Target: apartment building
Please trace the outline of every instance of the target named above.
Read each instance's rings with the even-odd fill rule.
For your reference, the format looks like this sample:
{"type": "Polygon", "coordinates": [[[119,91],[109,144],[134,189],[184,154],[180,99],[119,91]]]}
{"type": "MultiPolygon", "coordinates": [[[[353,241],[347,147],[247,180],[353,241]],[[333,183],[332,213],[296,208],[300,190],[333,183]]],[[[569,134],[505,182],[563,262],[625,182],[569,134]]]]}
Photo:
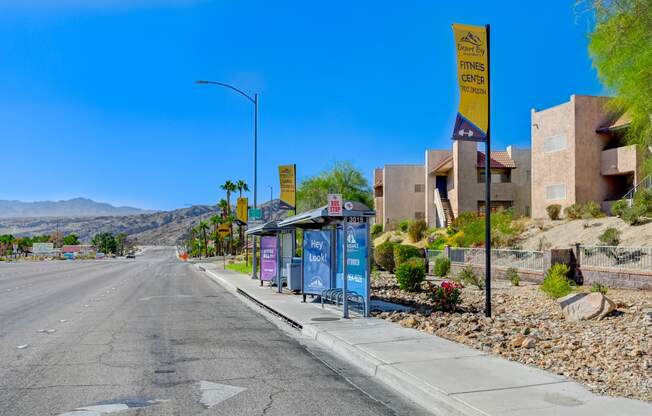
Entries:
{"type": "MultiPolygon", "coordinates": [[[[476,142],[454,141],[452,150],[426,150],[424,165],[387,165],[383,168],[377,168],[374,173],[374,182],[376,222],[392,228],[403,219],[425,219],[429,226],[444,227],[462,212],[484,212],[485,195],[484,188],[485,153],[478,150],[476,142]]],[[[530,215],[530,149],[520,149],[510,146],[504,151],[491,152],[490,168],[492,207],[496,209],[503,208],[512,208],[519,214],[530,215]]]]}
{"type": "Polygon", "coordinates": [[[543,218],[547,216],[546,207],[552,204],[559,204],[563,207],[576,203],[595,201],[602,206],[603,211],[610,213],[611,204],[621,198],[641,180],[642,163],[648,150],[643,151],[634,145],[625,145],[623,138],[629,123],[627,115],[614,114],[606,107],[610,98],[584,95],[572,95],[569,101],[540,111],[531,110],[532,170],[532,217],[543,218]]]}

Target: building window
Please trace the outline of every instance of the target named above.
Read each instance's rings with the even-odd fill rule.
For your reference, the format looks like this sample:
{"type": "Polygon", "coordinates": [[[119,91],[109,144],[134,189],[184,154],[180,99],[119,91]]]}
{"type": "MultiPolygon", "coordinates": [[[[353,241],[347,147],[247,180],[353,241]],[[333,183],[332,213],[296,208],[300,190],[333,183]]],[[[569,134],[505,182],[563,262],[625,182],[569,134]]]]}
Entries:
{"type": "Polygon", "coordinates": [[[383,187],[376,187],[374,193],[375,191],[375,197],[383,197],[383,187]]]}
{"type": "Polygon", "coordinates": [[[544,153],[550,153],[565,150],[567,145],[566,137],[563,133],[559,135],[556,135],[548,137],[544,139],[544,153]]]}
{"type": "Polygon", "coordinates": [[[557,184],[555,185],[551,185],[546,187],[546,200],[562,200],[566,199],[566,184],[557,184]]]}
{"type": "MultiPolygon", "coordinates": [[[[491,183],[511,183],[511,169],[491,169],[491,183]]],[[[477,173],[477,177],[478,183],[485,183],[484,173],[484,169],[478,169],[477,173]]]]}
{"type": "Polygon", "coordinates": [[[415,212],[414,217],[414,218],[418,220],[423,219],[425,219],[425,213],[423,212],[415,212]]]}
{"type": "Polygon", "coordinates": [[[415,184],[414,189],[415,193],[421,193],[425,192],[425,184],[415,184]]]}

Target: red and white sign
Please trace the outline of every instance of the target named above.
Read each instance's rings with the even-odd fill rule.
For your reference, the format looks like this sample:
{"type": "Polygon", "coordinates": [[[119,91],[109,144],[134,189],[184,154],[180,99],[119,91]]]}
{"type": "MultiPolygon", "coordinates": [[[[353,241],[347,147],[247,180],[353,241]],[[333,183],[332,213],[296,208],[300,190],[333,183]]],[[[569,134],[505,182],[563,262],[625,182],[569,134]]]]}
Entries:
{"type": "Polygon", "coordinates": [[[328,216],[343,216],[343,209],[342,194],[328,194],[328,216]]]}

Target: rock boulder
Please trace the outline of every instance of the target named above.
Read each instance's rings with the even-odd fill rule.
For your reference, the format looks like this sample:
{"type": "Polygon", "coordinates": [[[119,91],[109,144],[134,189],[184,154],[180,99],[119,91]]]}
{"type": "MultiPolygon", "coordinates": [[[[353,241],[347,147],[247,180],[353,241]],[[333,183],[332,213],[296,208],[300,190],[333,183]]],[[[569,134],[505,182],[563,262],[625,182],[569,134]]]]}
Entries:
{"type": "Polygon", "coordinates": [[[617,308],[615,303],[601,293],[595,292],[593,293],[577,293],[568,295],[558,300],[565,318],[571,321],[587,320],[594,319],[599,320],[617,308]]]}

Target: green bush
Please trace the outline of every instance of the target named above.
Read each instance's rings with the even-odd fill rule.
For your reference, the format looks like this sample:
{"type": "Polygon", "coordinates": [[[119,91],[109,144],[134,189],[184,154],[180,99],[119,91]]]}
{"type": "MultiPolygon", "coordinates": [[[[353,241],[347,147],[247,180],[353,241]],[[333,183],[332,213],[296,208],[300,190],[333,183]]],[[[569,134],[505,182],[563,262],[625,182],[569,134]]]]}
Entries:
{"type": "Polygon", "coordinates": [[[510,281],[513,286],[519,286],[520,282],[520,277],[516,268],[510,267],[505,272],[505,277],[510,281]]]}
{"type": "Polygon", "coordinates": [[[380,224],[373,224],[371,228],[371,237],[375,239],[376,238],[383,232],[383,226],[380,224]]]}
{"type": "Polygon", "coordinates": [[[546,273],[540,288],[545,294],[554,299],[558,299],[571,293],[574,287],[574,283],[568,279],[569,267],[563,264],[554,264],[546,273]]]}
{"type": "Polygon", "coordinates": [[[569,206],[564,209],[564,211],[566,218],[571,220],[584,219],[596,218],[603,217],[604,215],[601,210],[599,205],[594,201],[589,201],[585,203],[576,203],[569,206]]]}
{"type": "Polygon", "coordinates": [[[590,292],[594,292],[601,293],[605,296],[608,292],[608,288],[605,286],[597,282],[593,282],[590,289],[590,292]]]}
{"type": "Polygon", "coordinates": [[[546,207],[546,211],[548,215],[551,220],[558,220],[561,212],[561,205],[557,204],[551,204],[546,207]]]}
{"type": "MultiPolygon", "coordinates": [[[[450,237],[447,240],[447,244],[453,247],[476,247],[484,245],[485,233],[485,218],[476,213],[466,212],[461,214],[454,220],[449,228],[450,237]]],[[[523,226],[514,220],[515,217],[512,209],[506,210],[500,210],[491,214],[492,246],[497,247],[507,247],[513,244],[520,234],[523,226]]]]}
{"type": "Polygon", "coordinates": [[[617,229],[613,227],[608,227],[598,238],[604,245],[611,246],[617,246],[620,242],[620,238],[621,232],[617,229]]]}
{"type": "Polygon", "coordinates": [[[440,234],[435,238],[431,241],[430,241],[428,245],[428,249],[435,250],[443,250],[446,244],[446,238],[445,236],[440,234]]]}
{"type": "Polygon", "coordinates": [[[413,242],[418,242],[423,238],[425,233],[427,229],[427,224],[424,220],[420,219],[421,220],[416,220],[410,223],[408,229],[408,234],[413,242]]]}
{"type": "Polygon", "coordinates": [[[420,289],[420,284],[425,280],[425,267],[421,258],[412,258],[399,265],[396,269],[396,278],[401,289],[407,291],[416,291],[420,289]]]}
{"type": "Polygon", "coordinates": [[[438,255],[435,259],[434,270],[434,274],[439,277],[443,277],[447,275],[450,271],[451,263],[450,259],[443,255],[438,255]]]}
{"type": "Polygon", "coordinates": [[[623,217],[622,216],[624,212],[628,207],[627,201],[625,200],[617,200],[611,207],[611,211],[612,215],[619,217],[623,217]]]}
{"type": "Polygon", "coordinates": [[[387,271],[393,273],[395,268],[394,257],[394,246],[397,244],[387,241],[375,247],[373,255],[375,263],[382,269],[387,271]]]}
{"type": "Polygon", "coordinates": [[[460,270],[457,276],[457,280],[468,286],[471,285],[475,286],[479,289],[484,289],[484,282],[481,277],[476,274],[472,266],[466,266],[460,270]]]}
{"type": "Polygon", "coordinates": [[[631,208],[627,206],[627,202],[623,200],[616,202],[612,208],[612,211],[630,225],[639,225],[648,222],[652,215],[652,189],[639,189],[634,195],[631,208]]]}
{"type": "Polygon", "coordinates": [[[642,206],[637,206],[635,205],[625,209],[621,215],[622,220],[630,225],[640,225],[645,223],[649,214],[646,208],[642,206]]]}
{"type": "Polygon", "coordinates": [[[398,227],[399,231],[403,232],[407,232],[410,225],[410,221],[408,220],[403,220],[399,222],[398,227]]]}
{"type": "Polygon", "coordinates": [[[413,246],[406,245],[396,244],[393,250],[395,267],[399,267],[403,263],[409,259],[416,257],[422,257],[423,251],[413,246]]]}
{"type": "Polygon", "coordinates": [[[572,220],[581,219],[582,215],[580,204],[576,203],[565,208],[564,211],[566,218],[572,220]]]}

